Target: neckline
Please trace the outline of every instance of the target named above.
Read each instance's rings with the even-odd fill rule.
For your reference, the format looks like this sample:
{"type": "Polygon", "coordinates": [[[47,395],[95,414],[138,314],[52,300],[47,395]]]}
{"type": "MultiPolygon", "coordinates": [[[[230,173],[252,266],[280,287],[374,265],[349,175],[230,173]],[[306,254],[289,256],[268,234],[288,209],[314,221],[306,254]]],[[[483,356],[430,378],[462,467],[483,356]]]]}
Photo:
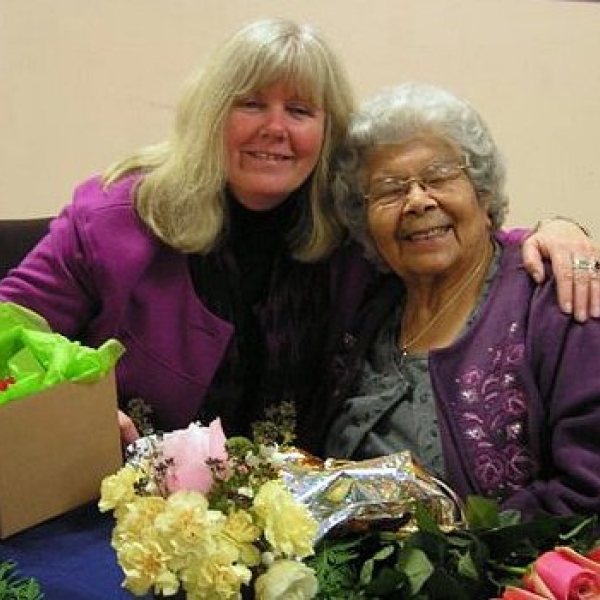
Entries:
{"type": "MultiPolygon", "coordinates": [[[[478,292],[476,301],[463,326],[452,343],[448,346],[441,348],[433,348],[428,350],[415,352],[408,352],[406,348],[410,348],[407,344],[401,345],[398,340],[399,339],[398,332],[401,327],[402,317],[404,309],[404,302],[398,311],[396,327],[395,340],[394,344],[399,355],[400,365],[405,357],[427,357],[431,351],[439,349],[449,348],[469,330],[483,305],[488,295],[494,276],[499,268],[503,252],[502,247],[493,237],[491,241],[492,249],[487,268],[483,270],[484,275],[478,292]]],[[[414,346],[415,341],[411,340],[414,346]]]]}

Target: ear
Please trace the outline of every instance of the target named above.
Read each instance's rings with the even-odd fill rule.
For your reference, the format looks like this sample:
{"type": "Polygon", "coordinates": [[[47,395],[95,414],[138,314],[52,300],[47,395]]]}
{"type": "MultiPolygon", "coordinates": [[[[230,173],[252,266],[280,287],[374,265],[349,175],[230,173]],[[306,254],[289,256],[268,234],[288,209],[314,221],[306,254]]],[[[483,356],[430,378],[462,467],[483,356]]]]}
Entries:
{"type": "Polygon", "coordinates": [[[485,192],[479,194],[478,200],[480,205],[486,216],[485,218],[488,229],[490,232],[492,229],[492,220],[490,215],[491,197],[489,193],[485,192]]]}

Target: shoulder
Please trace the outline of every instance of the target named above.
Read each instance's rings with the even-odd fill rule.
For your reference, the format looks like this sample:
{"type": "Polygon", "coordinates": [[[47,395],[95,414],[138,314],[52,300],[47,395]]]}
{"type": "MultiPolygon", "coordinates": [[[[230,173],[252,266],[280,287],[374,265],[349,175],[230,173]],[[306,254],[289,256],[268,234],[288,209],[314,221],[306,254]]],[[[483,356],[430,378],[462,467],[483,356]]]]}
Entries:
{"type": "Polygon", "coordinates": [[[541,284],[536,283],[526,270],[523,264],[520,246],[502,243],[503,252],[499,271],[492,284],[489,295],[490,310],[485,315],[491,318],[490,312],[495,313],[500,320],[523,323],[523,328],[539,338],[540,332],[545,336],[555,334],[569,326],[570,317],[562,312],[558,304],[556,284],[550,265],[546,262],[546,275],[544,280],[541,284]]]}
{"type": "Polygon", "coordinates": [[[134,201],[135,190],[140,180],[139,176],[134,175],[123,178],[109,185],[105,185],[101,178],[97,176],[84,181],[76,187],[72,201],[51,224],[51,231],[62,239],[71,240],[94,260],[104,261],[114,261],[118,265],[125,259],[129,261],[152,255],[163,245],[140,218],[135,210],[134,201]]]}
{"type": "Polygon", "coordinates": [[[157,241],[155,237],[138,215],[135,209],[134,201],[135,191],[140,180],[138,175],[130,175],[108,185],[105,184],[99,176],[93,177],[83,182],[76,187],[72,203],[65,209],[64,214],[85,237],[98,238],[109,235],[114,242],[118,238],[129,238],[129,243],[134,244],[138,238],[157,241]]]}
{"type": "Polygon", "coordinates": [[[516,244],[501,237],[496,237],[495,242],[501,249],[501,255],[497,273],[494,279],[494,285],[508,285],[513,286],[521,283],[531,291],[536,285],[534,281],[529,275],[526,270],[523,262],[522,249],[520,244],[516,244]]]}
{"type": "Polygon", "coordinates": [[[75,189],[73,200],[73,209],[79,216],[91,218],[97,214],[108,213],[125,215],[134,212],[134,196],[136,187],[140,180],[140,176],[130,175],[119,180],[109,185],[105,184],[100,176],[94,176],[82,182],[75,189]]]}

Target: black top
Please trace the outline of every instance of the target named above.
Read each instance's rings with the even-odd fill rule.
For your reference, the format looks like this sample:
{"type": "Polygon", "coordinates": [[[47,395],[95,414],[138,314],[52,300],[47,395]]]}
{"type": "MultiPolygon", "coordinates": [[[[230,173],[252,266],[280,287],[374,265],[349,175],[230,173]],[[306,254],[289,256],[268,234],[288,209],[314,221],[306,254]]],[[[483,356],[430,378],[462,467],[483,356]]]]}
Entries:
{"type": "Polygon", "coordinates": [[[299,191],[273,210],[259,211],[247,209],[233,198],[229,198],[227,234],[219,248],[205,256],[191,255],[189,259],[190,272],[197,294],[210,311],[235,325],[235,333],[232,343],[214,379],[198,417],[204,424],[217,416],[221,417],[226,435],[250,435],[252,423],[264,417],[264,409],[271,404],[286,400],[295,401],[298,413],[302,410],[301,405],[310,400],[310,392],[318,378],[317,373],[322,361],[318,350],[322,345],[328,320],[327,263],[306,264],[293,260],[288,249],[288,240],[306,197],[299,191]]]}

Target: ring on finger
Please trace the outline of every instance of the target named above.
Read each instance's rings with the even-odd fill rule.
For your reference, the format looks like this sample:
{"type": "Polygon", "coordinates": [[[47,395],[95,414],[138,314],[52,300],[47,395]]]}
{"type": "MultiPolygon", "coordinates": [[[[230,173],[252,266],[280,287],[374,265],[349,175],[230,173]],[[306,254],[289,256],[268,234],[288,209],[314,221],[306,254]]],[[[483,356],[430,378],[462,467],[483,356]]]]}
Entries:
{"type": "Polygon", "coordinates": [[[598,276],[600,273],[600,262],[597,258],[593,257],[579,257],[575,256],[572,260],[572,267],[576,275],[583,275],[587,273],[592,276],[598,276]]]}

